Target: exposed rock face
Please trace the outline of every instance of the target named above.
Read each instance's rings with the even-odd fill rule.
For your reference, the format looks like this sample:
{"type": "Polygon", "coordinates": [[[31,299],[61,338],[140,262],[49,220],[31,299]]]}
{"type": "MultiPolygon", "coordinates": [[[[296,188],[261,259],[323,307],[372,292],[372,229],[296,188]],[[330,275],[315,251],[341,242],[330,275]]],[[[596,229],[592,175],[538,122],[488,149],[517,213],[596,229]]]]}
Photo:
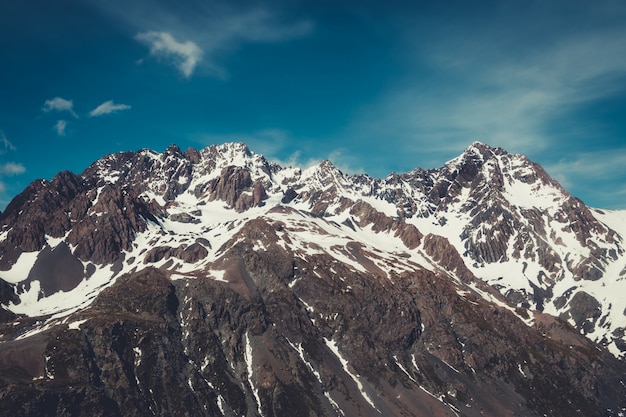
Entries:
{"type": "Polygon", "coordinates": [[[251,194],[245,192],[253,186],[250,171],[237,167],[230,166],[223,169],[220,177],[210,182],[208,190],[212,199],[218,199],[226,202],[229,207],[241,212],[251,207],[259,204],[266,196],[265,191],[262,184],[258,182],[254,184],[253,192],[251,194]]]}
{"type": "MultiPolygon", "coordinates": [[[[523,325],[509,310],[497,308],[474,295],[460,297],[450,281],[426,271],[401,276],[394,284],[345,269],[330,274],[328,266],[340,267],[333,260],[314,257],[303,263],[278,246],[269,245],[267,252],[252,252],[252,245],[241,242],[231,248],[224,259],[231,271],[225,283],[204,278],[171,282],[162,271],[151,269],[122,277],[95,300],[90,309],[75,317],[79,324],[58,326],[29,345],[40,351],[24,351],[18,357],[15,349],[3,349],[0,354],[0,403],[15,416],[42,415],[54,410],[53,415],[165,416],[170,415],[340,415],[407,415],[449,415],[451,406],[470,415],[515,415],[602,416],[607,405],[619,408],[623,392],[617,389],[624,366],[554,319],[545,326],[558,326],[569,338],[566,343],[523,325]],[[424,389],[442,398],[435,401],[424,389]],[[315,274],[313,266],[319,266],[322,272],[315,274]]],[[[255,223],[241,234],[271,233],[272,225],[255,223]]]]}
{"type": "Polygon", "coordinates": [[[454,273],[465,282],[471,282],[475,280],[475,278],[471,272],[466,266],[462,258],[456,250],[445,237],[429,234],[424,238],[424,250],[429,255],[439,264],[445,266],[446,269],[454,273]]]}
{"type": "Polygon", "coordinates": [[[29,274],[25,284],[29,286],[32,281],[40,281],[43,294],[49,295],[59,291],[70,291],[82,282],[84,275],[84,268],[82,263],[71,252],[69,247],[63,241],[53,249],[46,247],[42,250],[29,274]]]}
{"type": "Polygon", "coordinates": [[[626,363],[626,305],[621,297],[626,267],[623,239],[626,227],[615,213],[588,209],[527,158],[477,143],[438,170],[417,170],[377,180],[366,175],[347,176],[327,161],[305,170],[278,167],[238,143],[184,151],[173,145],[160,154],[147,150],[105,156],[78,175],[66,172],[28,186],[0,215],[0,408],[13,416],[68,415],[129,416],[541,416],[619,416],[626,411],[626,363]]]}
{"type": "Polygon", "coordinates": [[[165,246],[154,247],[147,252],[144,258],[144,264],[153,263],[157,263],[163,259],[167,259],[173,256],[188,263],[194,263],[205,258],[208,254],[207,249],[202,245],[198,243],[194,243],[188,246],[184,244],[177,248],[173,248],[165,246]]]}
{"type": "Polygon", "coordinates": [[[373,230],[378,233],[383,232],[395,232],[395,236],[399,236],[407,248],[412,249],[418,247],[423,236],[415,226],[407,223],[401,219],[397,219],[391,218],[376,210],[370,204],[360,201],[352,205],[349,213],[359,219],[358,223],[361,228],[371,225],[373,230]]]}
{"type": "Polygon", "coordinates": [[[583,291],[581,291],[576,293],[568,303],[569,309],[565,317],[569,316],[579,328],[581,328],[583,333],[591,333],[594,329],[595,324],[601,315],[601,305],[595,298],[583,291]]]}
{"type": "Polygon", "coordinates": [[[80,197],[87,187],[82,178],[68,172],[61,172],[49,182],[43,181],[35,181],[30,185],[10,203],[1,215],[3,224],[9,231],[6,237],[0,244],[0,252],[3,256],[1,267],[6,270],[13,264],[22,251],[30,252],[41,249],[45,243],[45,236],[61,237],[71,228],[70,206],[81,206],[82,202],[80,197]]]}
{"type": "Polygon", "coordinates": [[[146,221],[155,218],[142,200],[112,186],[105,186],[101,192],[101,196],[91,208],[90,212],[98,214],[86,215],[80,219],[70,232],[67,238],[68,243],[76,246],[75,254],[83,260],[100,264],[113,262],[119,257],[122,250],[130,250],[135,233],[146,230],[146,221]]]}

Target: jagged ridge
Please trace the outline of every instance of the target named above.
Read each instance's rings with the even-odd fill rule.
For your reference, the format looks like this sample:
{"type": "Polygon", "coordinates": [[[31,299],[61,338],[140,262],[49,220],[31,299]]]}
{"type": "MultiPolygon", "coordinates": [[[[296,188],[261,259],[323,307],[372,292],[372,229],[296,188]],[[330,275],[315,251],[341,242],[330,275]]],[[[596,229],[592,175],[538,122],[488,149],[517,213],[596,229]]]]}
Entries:
{"type": "MultiPolygon", "coordinates": [[[[11,347],[15,336],[33,340],[47,334],[73,338],[78,329],[92,344],[91,327],[102,322],[102,300],[128,299],[130,305],[117,331],[126,334],[137,321],[145,322],[146,299],[135,298],[134,282],[164,273],[170,289],[156,292],[154,302],[168,305],[147,322],[163,322],[178,359],[193,364],[180,376],[166,376],[167,384],[188,379],[190,391],[161,403],[141,390],[144,377],[136,355],[141,341],[128,333],[116,354],[126,367],[127,383],[116,377],[123,390],[166,414],[187,395],[195,395],[194,404],[213,404],[212,411],[270,415],[270,408],[296,410],[280,391],[303,399],[302,407],[315,415],[357,414],[418,415],[423,408],[442,411],[464,407],[465,400],[503,416],[506,412],[571,415],[579,409],[592,416],[609,407],[617,414],[621,406],[618,366],[561,322],[539,312],[544,311],[563,318],[620,358],[624,351],[624,304],[616,295],[626,274],[620,214],[592,210],[566,192],[537,165],[522,157],[475,142],[459,157],[437,170],[418,170],[377,180],[366,175],[347,176],[327,161],[305,170],[273,164],[241,144],[227,144],[183,152],[174,145],[161,154],[146,150],[110,155],[92,164],[80,176],[63,172],[50,181],[35,181],[0,214],[0,276],[5,282],[1,294],[6,325],[2,338],[11,347]],[[197,339],[210,329],[221,347],[206,357],[190,353],[210,349],[197,339]],[[569,391],[561,389],[585,369],[599,369],[569,391]],[[277,372],[296,363],[305,368],[291,377],[277,372]],[[403,392],[415,399],[394,401],[382,399],[403,392]],[[537,399],[532,392],[550,392],[550,399],[537,399]],[[486,394],[494,388],[504,393],[501,399],[486,394]],[[228,381],[235,384],[227,391],[217,388],[228,381]],[[601,396],[590,387],[604,386],[601,396]],[[27,317],[43,316],[41,324],[27,317]],[[198,393],[199,382],[209,387],[198,393]],[[505,410],[511,401],[521,405],[505,410]]],[[[107,389],[89,393],[95,405],[112,400],[123,415],[143,415],[116,396],[114,387],[100,377],[107,389]]],[[[26,374],[49,383],[54,375],[47,361],[26,374]]],[[[110,367],[106,354],[95,352],[89,356],[94,370],[110,367]]],[[[168,364],[150,362],[168,375],[168,364]]],[[[9,388],[11,402],[22,398],[9,388]]],[[[97,340],[108,343],[115,331],[97,340]]]]}

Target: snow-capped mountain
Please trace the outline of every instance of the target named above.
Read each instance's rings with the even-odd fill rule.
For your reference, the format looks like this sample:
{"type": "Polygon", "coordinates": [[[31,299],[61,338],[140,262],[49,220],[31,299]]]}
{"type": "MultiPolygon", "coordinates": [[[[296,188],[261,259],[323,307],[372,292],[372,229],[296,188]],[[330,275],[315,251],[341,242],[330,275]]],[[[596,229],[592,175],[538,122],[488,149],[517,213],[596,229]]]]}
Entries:
{"type": "Polygon", "coordinates": [[[145,150],[107,155],[78,175],[63,171],[51,180],[31,183],[0,215],[0,294],[2,326],[0,341],[0,404],[18,408],[13,415],[36,415],[44,401],[55,401],[58,416],[75,411],[97,415],[618,415],[626,410],[624,380],[626,345],[626,212],[591,209],[570,195],[539,166],[524,157],[476,142],[442,168],[389,175],[383,179],[345,175],[328,161],[306,169],[278,166],[238,142],[183,152],[174,145],[162,153],[145,150]],[[83,387],[58,391],[61,384],[83,387]]]}

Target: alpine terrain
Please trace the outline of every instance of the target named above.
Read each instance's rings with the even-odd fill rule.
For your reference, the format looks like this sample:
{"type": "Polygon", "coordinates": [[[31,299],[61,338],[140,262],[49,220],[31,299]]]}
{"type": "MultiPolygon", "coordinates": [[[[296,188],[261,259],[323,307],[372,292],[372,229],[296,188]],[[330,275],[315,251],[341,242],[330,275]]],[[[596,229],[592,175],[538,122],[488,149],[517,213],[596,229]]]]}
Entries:
{"type": "Polygon", "coordinates": [[[440,169],[420,169],[379,179],[363,175],[348,176],[327,161],[306,169],[278,166],[238,142],[184,151],[173,145],[162,153],[146,150],[104,156],[79,175],[67,172],[31,184],[0,213],[0,414],[8,416],[538,416],[624,416],[626,409],[626,211],[593,210],[567,192],[538,165],[524,157],[476,142],[440,169]]]}

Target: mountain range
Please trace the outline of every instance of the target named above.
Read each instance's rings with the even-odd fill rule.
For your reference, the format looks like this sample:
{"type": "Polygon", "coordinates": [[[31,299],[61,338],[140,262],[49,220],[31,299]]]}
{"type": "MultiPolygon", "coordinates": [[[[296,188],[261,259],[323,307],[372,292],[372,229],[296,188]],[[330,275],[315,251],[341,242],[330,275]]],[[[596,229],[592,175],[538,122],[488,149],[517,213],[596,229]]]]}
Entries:
{"type": "Polygon", "coordinates": [[[0,213],[0,410],[18,416],[624,416],[626,404],[626,212],[589,208],[528,158],[477,142],[440,168],[391,174],[384,178],[344,174],[328,160],[305,169],[279,166],[238,142],[183,151],[173,144],[161,154],[147,149],[109,155],[97,160],[79,175],[67,171],[32,183],[0,213]]]}

